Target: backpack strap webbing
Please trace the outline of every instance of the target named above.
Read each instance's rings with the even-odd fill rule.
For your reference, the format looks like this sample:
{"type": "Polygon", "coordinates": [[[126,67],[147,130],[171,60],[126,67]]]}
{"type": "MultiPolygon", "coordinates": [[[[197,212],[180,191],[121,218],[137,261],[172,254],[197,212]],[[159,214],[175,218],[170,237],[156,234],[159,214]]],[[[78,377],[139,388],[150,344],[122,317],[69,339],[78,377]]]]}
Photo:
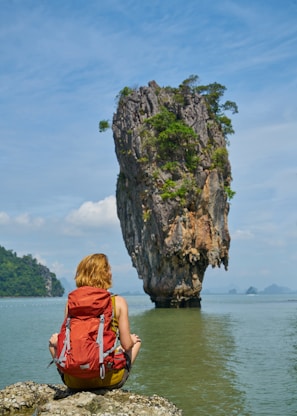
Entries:
{"type": "Polygon", "coordinates": [[[115,317],[115,296],[111,295],[112,308],[111,327],[111,328],[115,333],[116,334],[114,343],[112,347],[108,350],[104,352],[104,339],[103,341],[104,329],[105,319],[104,314],[100,315],[99,318],[99,325],[98,329],[97,340],[96,341],[99,347],[99,360],[100,374],[100,378],[103,379],[105,378],[105,373],[104,358],[108,356],[110,354],[116,349],[118,336],[118,325],[117,321],[115,317]]]}
{"type": "Polygon", "coordinates": [[[111,328],[116,334],[116,335],[118,339],[119,332],[118,325],[118,321],[116,317],[116,295],[112,294],[111,296],[112,304],[112,315],[111,328]]]}
{"type": "Polygon", "coordinates": [[[105,368],[103,363],[104,361],[104,345],[103,340],[104,326],[105,318],[103,313],[99,318],[99,324],[97,338],[97,342],[99,346],[99,360],[100,374],[100,378],[103,379],[104,379],[105,375],[105,368]]]}
{"type": "Polygon", "coordinates": [[[60,365],[61,367],[65,367],[66,355],[66,354],[70,349],[70,322],[71,318],[69,316],[66,321],[65,328],[65,338],[63,343],[63,347],[61,351],[60,356],[54,359],[54,361],[60,365]]]}

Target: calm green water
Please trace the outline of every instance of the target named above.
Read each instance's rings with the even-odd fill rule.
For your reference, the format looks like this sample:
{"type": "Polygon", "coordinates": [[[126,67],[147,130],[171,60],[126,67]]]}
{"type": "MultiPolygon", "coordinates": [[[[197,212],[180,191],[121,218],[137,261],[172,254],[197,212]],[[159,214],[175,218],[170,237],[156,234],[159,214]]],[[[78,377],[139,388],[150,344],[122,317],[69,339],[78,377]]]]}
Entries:
{"type": "MultiPolygon", "coordinates": [[[[146,296],[127,297],[130,309],[132,330],[140,335],[143,341],[143,347],[125,388],[146,395],[158,394],[168,398],[181,408],[185,416],[205,415],[209,416],[238,415],[265,416],[297,416],[297,295],[252,296],[238,295],[204,295],[201,310],[175,310],[155,309],[146,296]]],[[[46,368],[49,358],[47,347],[49,335],[59,328],[63,314],[65,299],[0,299],[0,331],[1,335],[0,352],[0,388],[18,381],[31,380],[42,383],[61,383],[54,367],[46,368]]]]}

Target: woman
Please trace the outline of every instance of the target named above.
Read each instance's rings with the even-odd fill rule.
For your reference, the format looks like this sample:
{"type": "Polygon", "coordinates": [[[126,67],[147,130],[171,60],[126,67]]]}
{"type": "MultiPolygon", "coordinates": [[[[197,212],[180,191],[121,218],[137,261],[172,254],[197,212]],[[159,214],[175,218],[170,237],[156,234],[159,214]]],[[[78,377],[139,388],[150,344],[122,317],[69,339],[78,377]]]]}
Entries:
{"type": "MultiPolygon", "coordinates": [[[[112,324],[118,326],[120,346],[116,350],[124,353],[127,359],[126,367],[120,371],[112,370],[107,372],[104,379],[99,377],[89,378],[74,377],[58,369],[63,381],[68,387],[78,390],[100,388],[108,388],[110,389],[122,387],[129,375],[130,370],[137,356],[141,346],[141,341],[138,335],[130,333],[130,327],[128,313],[128,306],[126,300],[122,297],[117,295],[111,297],[113,306],[114,319],[112,320],[112,324]]],[[[68,306],[71,307],[70,299],[80,291],[88,290],[92,292],[92,288],[94,288],[94,294],[99,293],[110,297],[108,290],[112,284],[112,278],[111,269],[106,255],[102,254],[93,254],[84,258],[78,265],[75,278],[77,289],[69,294],[68,300],[65,310],[65,322],[68,315],[68,306]]],[[[57,354],[58,338],[59,334],[55,333],[49,338],[49,350],[54,360],[57,364],[57,354]]]]}

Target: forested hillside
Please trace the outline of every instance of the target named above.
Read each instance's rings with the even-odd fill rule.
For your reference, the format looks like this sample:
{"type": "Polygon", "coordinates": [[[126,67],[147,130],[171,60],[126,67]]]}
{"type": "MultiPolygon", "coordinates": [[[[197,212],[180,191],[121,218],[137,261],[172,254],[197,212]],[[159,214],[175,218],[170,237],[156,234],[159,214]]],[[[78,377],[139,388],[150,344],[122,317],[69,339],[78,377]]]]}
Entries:
{"type": "Polygon", "coordinates": [[[51,271],[45,266],[41,264],[29,254],[19,258],[16,253],[11,250],[6,250],[4,247],[0,246],[0,297],[28,297],[30,296],[59,297],[64,295],[64,289],[61,283],[51,271]]]}

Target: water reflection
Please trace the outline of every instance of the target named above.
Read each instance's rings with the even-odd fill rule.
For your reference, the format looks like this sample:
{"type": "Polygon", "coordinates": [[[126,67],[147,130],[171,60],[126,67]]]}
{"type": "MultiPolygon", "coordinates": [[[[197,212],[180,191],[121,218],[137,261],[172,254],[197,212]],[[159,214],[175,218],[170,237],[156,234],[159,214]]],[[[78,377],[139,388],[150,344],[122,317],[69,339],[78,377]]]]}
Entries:
{"type": "Polygon", "coordinates": [[[131,377],[126,385],[130,389],[146,395],[158,394],[168,398],[184,411],[185,416],[199,415],[249,415],[244,409],[244,394],[238,387],[235,373],[232,368],[235,347],[230,328],[230,318],[226,315],[211,315],[196,309],[153,309],[131,318],[131,325],[134,331],[140,335],[143,341],[143,346],[131,377]]]}

